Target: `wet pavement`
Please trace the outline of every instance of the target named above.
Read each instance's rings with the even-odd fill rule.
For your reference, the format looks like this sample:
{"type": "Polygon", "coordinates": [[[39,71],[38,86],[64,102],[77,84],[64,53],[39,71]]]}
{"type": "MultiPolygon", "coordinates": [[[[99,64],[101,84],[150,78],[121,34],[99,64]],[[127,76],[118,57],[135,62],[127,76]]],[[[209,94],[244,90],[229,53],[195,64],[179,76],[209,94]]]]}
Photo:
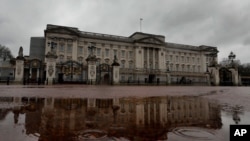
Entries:
{"type": "Polygon", "coordinates": [[[162,86],[100,86],[78,85],[33,86],[11,85],[8,86],[0,85],[0,140],[9,141],[83,141],[87,140],[100,141],[154,141],[159,140],[172,141],[205,141],[209,140],[216,141],[229,141],[229,125],[236,124],[250,124],[250,87],[204,87],[198,86],[194,87],[162,86]]]}

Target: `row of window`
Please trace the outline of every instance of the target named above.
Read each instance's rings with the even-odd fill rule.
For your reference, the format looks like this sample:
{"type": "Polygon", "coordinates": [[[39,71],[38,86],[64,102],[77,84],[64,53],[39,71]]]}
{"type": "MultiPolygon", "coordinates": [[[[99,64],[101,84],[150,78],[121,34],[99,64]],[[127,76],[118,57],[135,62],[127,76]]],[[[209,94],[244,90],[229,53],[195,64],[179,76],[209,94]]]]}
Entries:
{"type": "MultiPolygon", "coordinates": [[[[128,67],[129,69],[133,69],[134,68],[134,64],[131,60],[129,63],[128,61],[128,67]]],[[[65,60],[64,56],[62,55],[60,55],[58,59],[60,59],[57,61],[61,62],[64,62],[65,60]]],[[[123,68],[127,68],[125,66],[125,61],[121,61],[120,65],[122,69],[123,68]]],[[[78,57],[77,60],[78,62],[83,63],[84,58],[82,57],[78,57]]],[[[109,59],[105,59],[104,62],[104,63],[109,64],[111,63],[109,59]]],[[[72,56],[67,56],[66,60],[67,59],[68,60],[72,60],[72,56]]],[[[97,60],[96,64],[99,65],[101,64],[100,60],[97,60]]]]}
{"type": "Polygon", "coordinates": [[[190,72],[201,72],[201,67],[199,66],[192,65],[194,66],[188,65],[182,65],[176,64],[174,65],[170,65],[166,67],[168,67],[170,71],[175,71],[190,72]]]}
{"type": "Polygon", "coordinates": [[[191,57],[177,56],[169,55],[168,57],[166,54],[166,60],[171,62],[176,61],[174,62],[187,63],[195,63],[200,64],[200,58],[198,57],[199,58],[191,57]]]}
{"type": "MultiPolygon", "coordinates": [[[[77,50],[78,55],[79,54],[83,54],[84,52],[84,48],[81,46],[79,46],[77,50]]],[[[109,57],[110,55],[110,53],[111,49],[105,49],[104,51],[105,57],[109,57]]],[[[72,53],[72,45],[68,44],[67,49],[66,47],[67,51],[66,52],[68,53],[72,53]]],[[[58,51],[61,52],[65,52],[65,49],[64,45],[60,45],[58,51]]],[[[97,56],[101,56],[101,48],[97,48],[96,50],[96,54],[97,56]]],[[[121,57],[124,58],[125,58],[126,54],[126,51],[125,50],[121,50],[121,57]]],[[[128,51],[128,56],[129,58],[133,58],[133,51],[128,51]]],[[[118,50],[114,49],[113,51],[113,55],[119,56],[118,55],[118,50]]],[[[88,50],[88,55],[90,52],[90,50],[88,50]]]]}

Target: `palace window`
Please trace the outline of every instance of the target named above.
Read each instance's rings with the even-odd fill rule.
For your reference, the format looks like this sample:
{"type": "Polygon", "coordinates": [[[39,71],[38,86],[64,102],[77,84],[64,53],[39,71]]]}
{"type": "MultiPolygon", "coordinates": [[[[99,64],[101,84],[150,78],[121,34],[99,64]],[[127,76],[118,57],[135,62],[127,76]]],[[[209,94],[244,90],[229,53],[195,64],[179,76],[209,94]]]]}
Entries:
{"type": "Polygon", "coordinates": [[[124,58],[125,58],[125,50],[122,50],[121,53],[122,54],[121,57],[124,58]]]}
{"type": "Polygon", "coordinates": [[[97,48],[97,56],[101,56],[101,48],[97,48]]]}
{"type": "Polygon", "coordinates": [[[170,67],[170,71],[174,71],[173,68],[173,64],[171,64],[170,67]]]}
{"type": "Polygon", "coordinates": [[[117,50],[115,49],[113,50],[114,56],[119,56],[117,54],[117,50]]]}
{"type": "Polygon", "coordinates": [[[67,48],[67,52],[70,53],[72,53],[72,45],[68,44],[67,48]]]}
{"type": "Polygon", "coordinates": [[[96,64],[98,67],[101,63],[100,64],[101,60],[99,59],[97,59],[96,64]]]}
{"type": "Polygon", "coordinates": [[[158,62],[155,62],[155,69],[159,69],[158,66],[158,62]]]}
{"type": "Polygon", "coordinates": [[[59,46],[59,50],[60,52],[64,52],[64,44],[60,44],[59,46]]]}
{"type": "Polygon", "coordinates": [[[190,66],[188,65],[187,67],[187,71],[190,72],[190,66]]]}
{"type": "Polygon", "coordinates": [[[125,81],[125,76],[123,74],[121,77],[122,82],[123,81],[125,81]]]}
{"type": "Polygon", "coordinates": [[[133,51],[129,51],[129,58],[133,58],[133,51]]]}
{"type": "Polygon", "coordinates": [[[200,70],[200,66],[198,66],[198,72],[202,71],[200,70]]]}
{"type": "Polygon", "coordinates": [[[193,72],[196,72],[196,68],[197,67],[193,66],[193,72]]]}
{"type": "Polygon", "coordinates": [[[179,66],[180,65],[176,64],[176,71],[179,71],[179,66]]]}
{"type": "Polygon", "coordinates": [[[176,62],[178,62],[178,58],[179,59],[177,55],[176,57],[176,62]]]}
{"type": "Polygon", "coordinates": [[[170,60],[172,63],[173,58],[171,54],[170,56],[170,60]]]}
{"type": "Polygon", "coordinates": [[[82,46],[78,46],[77,54],[78,53],[79,54],[83,54],[83,47],[82,46]]]}
{"type": "Polygon", "coordinates": [[[197,62],[199,65],[200,61],[200,58],[197,58],[197,62]]]}
{"type": "Polygon", "coordinates": [[[121,68],[125,68],[125,61],[122,61],[121,64],[121,68]]]}
{"type": "Polygon", "coordinates": [[[133,62],[129,62],[129,69],[133,69],[133,62]]]}
{"type": "Polygon", "coordinates": [[[109,57],[109,49],[105,49],[105,56],[108,57],[109,57]]]}

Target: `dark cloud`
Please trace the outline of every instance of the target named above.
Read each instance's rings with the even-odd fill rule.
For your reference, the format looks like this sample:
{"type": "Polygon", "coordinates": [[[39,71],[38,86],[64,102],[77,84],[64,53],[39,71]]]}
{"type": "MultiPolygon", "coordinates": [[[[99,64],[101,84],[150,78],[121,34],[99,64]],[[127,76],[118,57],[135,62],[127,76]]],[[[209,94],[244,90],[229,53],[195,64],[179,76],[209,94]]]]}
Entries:
{"type": "Polygon", "coordinates": [[[16,1],[2,0],[0,7],[0,43],[9,47],[15,56],[17,54],[19,46],[23,46],[25,55],[29,53],[29,44],[31,36],[43,36],[47,24],[54,24],[77,27],[81,30],[85,31],[96,32],[126,36],[130,35],[134,32],[139,31],[139,19],[143,17],[142,28],[142,32],[165,35],[168,42],[172,42],[195,45],[199,45],[204,44],[213,46],[217,46],[220,51],[219,58],[225,58],[231,50],[242,55],[237,55],[242,62],[249,62],[247,53],[241,51],[247,50],[250,43],[250,33],[249,29],[250,21],[250,2],[247,0],[236,1],[230,0],[175,0],[125,0],[76,0],[72,1],[64,0],[56,0],[52,1],[48,0],[38,1],[28,0],[16,1]]]}

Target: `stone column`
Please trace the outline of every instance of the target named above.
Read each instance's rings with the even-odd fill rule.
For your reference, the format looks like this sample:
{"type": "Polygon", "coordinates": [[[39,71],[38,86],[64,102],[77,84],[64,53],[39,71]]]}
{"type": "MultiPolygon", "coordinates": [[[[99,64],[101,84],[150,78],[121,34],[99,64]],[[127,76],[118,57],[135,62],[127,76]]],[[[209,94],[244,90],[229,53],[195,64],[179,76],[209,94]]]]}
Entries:
{"type": "Polygon", "coordinates": [[[239,84],[239,78],[238,71],[234,68],[230,68],[229,70],[231,71],[232,75],[232,79],[233,85],[238,86],[239,84]]]}
{"type": "Polygon", "coordinates": [[[86,59],[88,67],[87,82],[89,84],[96,84],[96,63],[97,59],[95,54],[93,53],[95,53],[95,49],[96,47],[92,45],[91,44],[88,48],[90,49],[90,53],[87,59],[86,59]]]}
{"type": "Polygon", "coordinates": [[[150,67],[150,63],[149,54],[149,48],[146,48],[147,52],[147,69],[151,68],[150,67]]]}
{"type": "Polygon", "coordinates": [[[204,73],[206,74],[206,78],[208,86],[210,86],[211,85],[210,74],[209,72],[204,73]]]}
{"type": "Polygon", "coordinates": [[[24,58],[17,58],[16,61],[15,76],[15,82],[20,83],[22,83],[24,75],[24,58]]]}
{"type": "Polygon", "coordinates": [[[119,84],[119,77],[120,79],[119,75],[119,71],[120,67],[119,68],[120,65],[119,64],[116,56],[114,56],[114,59],[112,65],[112,70],[113,68],[112,73],[112,84],[116,84],[114,85],[119,84]]]}
{"type": "Polygon", "coordinates": [[[88,60],[88,70],[87,81],[88,79],[87,83],[90,84],[96,84],[96,60],[88,60]]]}
{"type": "Polygon", "coordinates": [[[23,56],[23,50],[22,45],[19,49],[18,55],[16,59],[16,63],[15,74],[15,82],[19,83],[23,81],[24,73],[24,62],[25,58],[23,56]]]}
{"type": "Polygon", "coordinates": [[[219,69],[215,67],[209,67],[209,72],[210,72],[213,79],[209,81],[214,82],[212,83],[216,86],[218,86],[220,82],[219,72],[219,69]]]}
{"type": "Polygon", "coordinates": [[[47,83],[48,85],[52,85],[54,81],[55,77],[56,67],[56,61],[57,55],[54,54],[49,52],[46,56],[46,78],[47,76],[45,84],[47,83]]]}
{"type": "Polygon", "coordinates": [[[166,78],[167,76],[166,82],[167,80],[167,85],[170,85],[171,83],[171,77],[170,72],[167,72],[166,76],[167,74],[166,78]]]}
{"type": "Polygon", "coordinates": [[[152,57],[153,63],[152,61],[153,65],[152,63],[153,66],[152,69],[155,69],[155,48],[152,48],[153,51],[152,52],[153,54],[152,55],[153,59],[152,57]]]}

